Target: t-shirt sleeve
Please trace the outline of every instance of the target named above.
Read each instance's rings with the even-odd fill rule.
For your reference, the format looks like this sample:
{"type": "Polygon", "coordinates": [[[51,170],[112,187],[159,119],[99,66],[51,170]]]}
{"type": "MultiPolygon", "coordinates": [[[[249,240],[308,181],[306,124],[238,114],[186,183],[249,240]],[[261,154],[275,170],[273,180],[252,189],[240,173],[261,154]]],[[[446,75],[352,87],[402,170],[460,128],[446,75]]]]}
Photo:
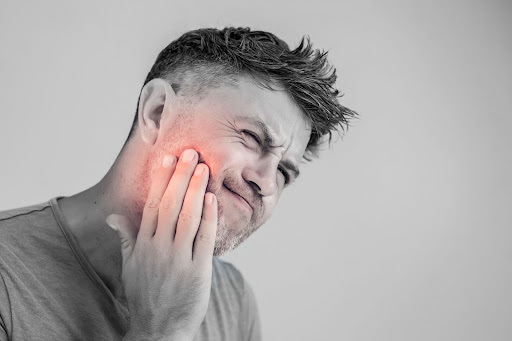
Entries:
{"type": "Polygon", "coordinates": [[[260,341],[262,340],[260,319],[258,305],[253,291],[251,287],[244,278],[244,308],[246,320],[247,332],[247,341],[260,341]]]}

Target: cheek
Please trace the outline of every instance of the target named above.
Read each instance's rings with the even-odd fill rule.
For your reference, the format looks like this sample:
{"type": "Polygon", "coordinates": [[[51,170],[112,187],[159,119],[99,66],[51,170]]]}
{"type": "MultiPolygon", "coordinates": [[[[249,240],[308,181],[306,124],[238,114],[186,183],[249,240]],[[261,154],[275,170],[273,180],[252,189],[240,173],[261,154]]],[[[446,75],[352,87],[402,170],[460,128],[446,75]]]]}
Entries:
{"type": "Polygon", "coordinates": [[[231,173],[241,173],[243,166],[251,161],[251,155],[245,150],[241,144],[231,143],[227,144],[217,144],[214,149],[207,153],[205,150],[204,157],[205,163],[209,166],[211,175],[215,178],[227,171],[231,173]]]}

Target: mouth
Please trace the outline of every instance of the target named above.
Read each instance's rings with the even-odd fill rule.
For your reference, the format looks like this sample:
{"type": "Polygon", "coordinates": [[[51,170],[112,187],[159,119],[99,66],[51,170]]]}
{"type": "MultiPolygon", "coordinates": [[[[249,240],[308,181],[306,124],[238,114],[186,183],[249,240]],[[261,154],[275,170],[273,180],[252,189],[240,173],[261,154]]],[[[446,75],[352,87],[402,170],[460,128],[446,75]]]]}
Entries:
{"type": "Polygon", "coordinates": [[[222,186],[234,197],[234,199],[241,203],[241,205],[245,207],[245,208],[250,212],[251,216],[254,211],[254,209],[247,199],[246,199],[242,196],[225,185],[222,186]]]}

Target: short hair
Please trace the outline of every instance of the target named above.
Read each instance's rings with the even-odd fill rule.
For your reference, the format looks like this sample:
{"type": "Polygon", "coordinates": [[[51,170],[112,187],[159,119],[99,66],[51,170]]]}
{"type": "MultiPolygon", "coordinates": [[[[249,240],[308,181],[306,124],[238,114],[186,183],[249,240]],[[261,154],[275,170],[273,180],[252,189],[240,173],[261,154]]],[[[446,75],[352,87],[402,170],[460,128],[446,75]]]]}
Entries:
{"type": "MultiPolygon", "coordinates": [[[[144,85],[155,78],[172,79],[172,87],[183,96],[199,98],[209,88],[236,83],[236,76],[243,74],[252,75],[258,84],[271,89],[275,82],[284,88],[302,111],[311,124],[312,131],[306,148],[305,159],[310,161],[312,156],[317,156],[319,146],[327,137],[330,144],[333,132],[343,133],[349,126],[349,119],[357,118],[358,114],[340,104],[337,99],[342,96],[335,87],[336,69],[327,61],[327,52],[314,49],[309,37],[303,37],[298,47],[293,50],[283,41],[271,33],[263,31],[253,31],[249,28],[227,27],[221,30],[213,28],[204,28],[188,32],[184,34],[161,51],[145,80],[144,85]]],[[[138,106],[127,141],[133,134],[137,125],[138,106]]]]}

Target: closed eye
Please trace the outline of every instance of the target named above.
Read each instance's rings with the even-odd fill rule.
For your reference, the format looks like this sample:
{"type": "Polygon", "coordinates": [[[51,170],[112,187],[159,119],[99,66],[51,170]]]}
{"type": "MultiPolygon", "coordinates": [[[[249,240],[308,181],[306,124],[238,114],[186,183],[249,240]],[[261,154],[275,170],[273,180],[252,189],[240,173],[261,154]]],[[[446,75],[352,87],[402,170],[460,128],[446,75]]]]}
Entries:
{"type": "Polygon", "coordinates": [[[258,135],[251,131],[247,130],[243,130],[242,129],[241,134],[245,136],[249,136],[251,138],[259,145],[257,146],[261,146],[262,144],[261,140],[258,135]]]}
{"type": "Polygon", "coordinates": [[[285,184],[288,184],[290,180],[290,177],[288,173],[284,168],[280,167],[278,167],[278,169],[283,175],[285,179],[285,184]]]}
{"type": "MultiPolygon", "coordinates": [[[[249,130],[241,130],[240,132],[244,137],[245,138],[249,137],[251,139],[256,143],[259,148],[263,147],[263,145],[262,141],[259,136],[255,133],[249,130]]],[[[285,180],[285,185],[288,185],[290,181],[290,176],[286,169],[280,166],[279,166],[277,171],[281,172],[285,180]]]]}

